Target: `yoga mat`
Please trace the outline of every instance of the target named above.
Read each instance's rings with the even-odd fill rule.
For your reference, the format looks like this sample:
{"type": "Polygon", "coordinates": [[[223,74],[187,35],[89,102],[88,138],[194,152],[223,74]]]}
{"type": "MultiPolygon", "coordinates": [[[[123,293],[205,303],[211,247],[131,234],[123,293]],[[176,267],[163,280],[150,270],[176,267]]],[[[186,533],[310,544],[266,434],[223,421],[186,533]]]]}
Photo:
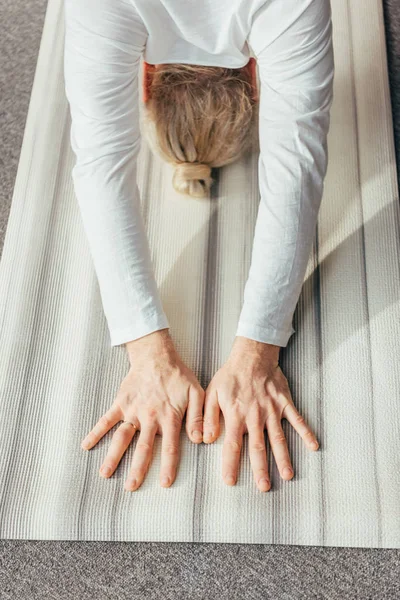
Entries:
{"type": "MultiPolygon", "coordinates": [[[[248,440],[245,434],[238,483],[231,488],[222,482],[221,465],[224,424],[221,416],[221,436],[213,445],[192,445],[182,427],[180,461],[176,482],[167,490],[159,486],[161,436],[157,436],[150,470],[140,489],[132,494],[123,489],[136,443],[132,443],[113,477],[106,481],[97,474],[116,426],[89,453],[80,449],[80,441],[109,407],[129,366],[124,346],[112,348],[93,266],[72,185],[71,172],[75,160],[70,145],[70,119],[63,78],[64,7],[62,0],[49,0],[35,75],[0,268],[0,538],[12,539],[92,540],[251,543],[400,548],[400,390],[399,208],[381,1],[364,0],[362,12],[355,0],[332,0],[336,74],[329,140],[329,165],[315,239],[294,321],[295,333],[281,354],[281,366],[288,380],[296,406],[310,424],[320,442],[320,451],[311,453],[288,422],[282,422],[296,476],[290,481],[281,480],[267,440],[272,489],[265,494],[256,488],[248,455],[248,440]]],[[[204,387],[227,357],[234,337],[250,262],[253,235],[259,200],[257,173],[258,149],[238,162],[214,172],[217,182],[211,198],[197,201],[174,193],[171,182],[172,168],[153,155],[144,139],[139,158],[138,183],[157,281],[178,351],[204,387]]]]}

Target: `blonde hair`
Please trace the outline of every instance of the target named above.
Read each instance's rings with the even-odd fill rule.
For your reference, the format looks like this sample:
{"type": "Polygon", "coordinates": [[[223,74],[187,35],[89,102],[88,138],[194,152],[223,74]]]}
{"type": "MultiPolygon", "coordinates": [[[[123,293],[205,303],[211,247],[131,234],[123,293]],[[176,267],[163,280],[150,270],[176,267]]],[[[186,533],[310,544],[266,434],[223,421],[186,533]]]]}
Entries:
{"type": "Polygon", "coordinates": [[[212,184],[211,169],[232,163],[249,150],[253,143],[257,132],[257,103],[254,99],[252,83],[248,74],[241,69],[176,63],[158,65],[151,78],[151,96],[144,106],[143,122],[145,132],[152,150],[168,162],[174,164],[173,186],[178,192],[195,197],[207,196],[212,184]]]}

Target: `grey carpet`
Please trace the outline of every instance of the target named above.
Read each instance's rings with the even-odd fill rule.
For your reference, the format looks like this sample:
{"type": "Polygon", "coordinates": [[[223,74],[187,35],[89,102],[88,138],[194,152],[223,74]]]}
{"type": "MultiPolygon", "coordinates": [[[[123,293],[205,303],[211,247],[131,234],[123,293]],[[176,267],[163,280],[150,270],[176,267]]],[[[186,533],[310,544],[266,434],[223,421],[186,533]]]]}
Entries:
{"type": "MultiPolygon", "coordinates": [[[[2,541],[0,593],[3,598],[159,598],[208,598],[216,595],[221,598],[399,598],[399,552],[394,550],[374,550],[290,547],[266,545],[184,544],[57,542],[16,542],[2,541]]],[[[31,2],[27,5],[19,3],[3,3],[0,23],[7,24],[6,36],[1,36],[2,67],[0,73],[2,89],[1,113],[2,117],[1,179],[2,209],[4,213],[3,232],[6,226],[8,212],[20,149],[45,8],[43,2],[31,2]]],[[[396,9],[393,3],[389,10],[396,9]]]]}

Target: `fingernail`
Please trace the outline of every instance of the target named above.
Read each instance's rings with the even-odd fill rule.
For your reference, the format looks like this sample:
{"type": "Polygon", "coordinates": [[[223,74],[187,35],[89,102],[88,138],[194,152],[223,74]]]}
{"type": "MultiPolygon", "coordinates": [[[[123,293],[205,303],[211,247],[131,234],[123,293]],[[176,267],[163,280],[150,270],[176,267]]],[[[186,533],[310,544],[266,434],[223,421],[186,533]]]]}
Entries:
{"type": "Polygon", "coordinates": [[[128,479],[126,482],[126,488],[130,489],[131,488],[135,486],[136,486],[136,479],[132,478],[134,479],[128,479]]]}
{"type": "Polygon", "coordinates": [[[106,476],[110,475],[112,470],[110,466],[105,466],[107,467],[102,467],[101,470],[102,474],[106,476]]]}
{"type": "Polygon", "coordinates": [[[269,479],[265,478],[261,478],[259,481],[259,484],[262,486],[269,486],[270,484],[270,483],[269,479]]]}
{"type": "Polygon", "coordinates": [[[169,481],[169,477],[165,476],[163,476],[161,480],[161,484],[164,485],[168,485],[170,480],[169,481]]]}
{"type": "Polygon", "coordinates": [[[201,441],[203,437],[202,432],[198,430],[194,430],[193,432],[192,430],[192,437],[197,441],[201,441]]]}
{"type": "Polygon", "coordinates": [[[229,475],[225,477],[225,482],[229,485],[233,485],[235,482],[235,480],[233,476],[231,475],[229,475]]]}
{"type": "Polygon", "coordinates": [[[314,442],[311,443],[310,446],[311,447],[314,449],[317,449],[318,447],[318,443],[314,441],[314,442]]]}
{"type": "Polygon", "coordinates": [[[208,441],[212,439],[214,436],[214,432],[207,432],[205,433],[204,434],[204,440],[208,441]]]}
{"type": "Polygon", "coordinates": [[[289,467],[285,467],[283,471],[283,475],[286,477],[288,477],[292,476],[293,472],[289,467]]]}
{"type": "Polygon", "coordinates": [[[81,444],[81,447],[84,449],[88,449],[89,445],[89,441],[88,439],[84,439],[81,444]]]}

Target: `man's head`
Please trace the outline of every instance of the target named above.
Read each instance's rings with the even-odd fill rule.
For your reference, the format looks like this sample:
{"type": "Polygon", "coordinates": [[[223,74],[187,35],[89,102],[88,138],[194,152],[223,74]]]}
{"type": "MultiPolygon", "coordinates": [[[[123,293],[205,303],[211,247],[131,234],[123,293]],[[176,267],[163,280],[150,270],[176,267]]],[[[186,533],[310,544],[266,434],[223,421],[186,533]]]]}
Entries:
{"type": "Polygon", "coordinates": [[[239,69],[178,63],[152,65],[144,61],[143,85],[144,115],[144,125],[152,149],[165,160],[175,165],[173,185],[177,191],[197,197],[206,196],[213,181],[210,175],[212,167],[220,167],[234,162],[251,147],[256,132],[258,96],[255,59],[251,58],[245,67],[239,69]]]}

